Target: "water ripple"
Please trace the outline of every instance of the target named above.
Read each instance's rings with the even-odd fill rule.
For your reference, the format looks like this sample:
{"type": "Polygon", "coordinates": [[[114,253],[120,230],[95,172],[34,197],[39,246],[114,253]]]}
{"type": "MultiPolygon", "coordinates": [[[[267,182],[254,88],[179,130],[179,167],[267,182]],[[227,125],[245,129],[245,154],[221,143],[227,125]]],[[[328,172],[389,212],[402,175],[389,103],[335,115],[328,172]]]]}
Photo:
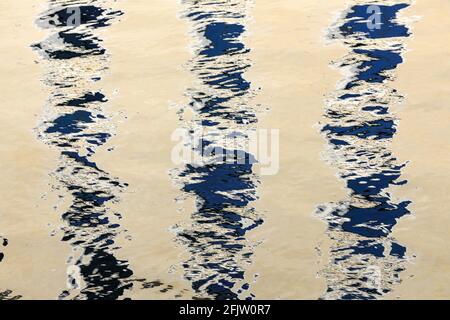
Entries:
{"type": "Polygon", "coordinates": [[[179,112],[183,128],[194,134],[199,131],[203,134],[201,142],[193,140],[191,147],[202,158],[203,165],[189,163],[173,175],[174,180],[184,192],[185,196],[194,197],[197,209],[190,215],[190,223],[176,226],[178,242],[185,246],[190,257],[182,263],[185,273],[185,278],[190,281],[195,292],[195,298],[220,299],[253,299],[250,284],[245,281],[245,268],[251,261],[254,245],[246,237],[248,232],[264,222],[251,204],[257,199],[256,189],[259,182],[249,159],[253,159],[253,155],[244,152],[243,146],[249,141],[245,132],[252,128],[257,121],[256,110],[251,104],[251,100],[255,93],[250,82],[244,78],[244,74],[251,65],[248,55],[249,51],[243,41],[246,29],[246,17],[250,1],[239,0],[221,1],[217,0],[207,1],[185,0],[183,17],[191,23],[195,55],[188,65],[189,70],[195,75],[197,82],[186,93],[191,102],[179,112]],[[233,157],[230,162],[220,162],[214,161],[214,152],[208,151],[220,149],[233,157]],[[235,147],[231,148],[222,143],[231,135],[235,138],[235,147]],[[186,119],[189,113],[193,113],[192,120],[186,119]]]}
{"type": "Polygon", "coordinates": [[[371,2],[354,0],[352,5],[331,29],[330,38],[343,43],[350,52],[334,65],[347,75],[338,90],[329,96],[326,106],[326,123],[321,129],[329,144],[329,148],[326,154],[327,161],[338,170],[338,174],[345,182],[349,192],[347,199],[337,203],[325,204],[318,207],[317,213],[328,225],[329,248],[327,248],[328,264],[321,272],[327,283],[327,292],[323,295],[323,299],[376,299],[393,290],[393,286],[401,281],[400,274],[406,267],[406,248],[397,242],[390,234],[400,218],[410,213],[408,209],[409,201],[396,202],[387,191],[390,186],[406,184],[401,179],[401,171],[404,165],[398,162],[390,149],[390,145],[395,134],[398,119],[390,108],[401,102],[403,98],[390,84],[394,78],[394,70],[403,62],[402,54],[405,49],[404,40],[410,36],[409,29],[398,21],[398,13],[409,5],[405,3],[396,3],[391,1],[371,2]],[[368,22],[373,13],[371,9],[373,5],[377,5],[380,11],[381,23],[378,28],[370,28],[368,22]]]}
{"type": "Polygon", "coordinates": [[[107,27],[123,13],[109,9],[106,1],[50,1],[48,10],[42,13],[35,23],[42,28],[48,29],[50,34],[46,39],[31,46],[41,55],[46,71],[43,81],[50,89],[50,96],[45,107],[45,113],[37,130],[39,139],[57,149],[60,154],[58,167],[51,175],[53,179],[52,188],[59,195],[61,206],[68,202],[68,207],[61,209],[64,223],[60,228],[63,235],[61,240],[71,245],[73,251],[67,261],[68,289],[60,294],[60,298],[85,299],[116,299],[122,296],[126,290],[132,287],[132,272],[127,261],[118,258],[114,255],[118,247],[115,243],[118,236],[125,232],[118,223],[122,215],[110,206],[118,200],[120,194],[128,185],[106,172],[89,159],[95,154],[96,148],[104,144],[115,133],[111,116],[105,111],[105,104],[108,100],[103,93],[91,89],[108,67],[108,55],[94,29],[107,27]],[[78,25],[69,24],[68,20],[78,10],[81,18],[78,25]]]}

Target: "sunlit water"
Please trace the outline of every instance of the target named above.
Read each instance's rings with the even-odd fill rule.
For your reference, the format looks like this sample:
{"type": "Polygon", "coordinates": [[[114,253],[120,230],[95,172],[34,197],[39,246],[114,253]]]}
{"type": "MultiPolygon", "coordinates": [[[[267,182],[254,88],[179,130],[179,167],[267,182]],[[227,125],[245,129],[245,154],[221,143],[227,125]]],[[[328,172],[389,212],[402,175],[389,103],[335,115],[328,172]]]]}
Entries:
{"type": "MultiPolygon", "coordinates": [[[[277,95],[253,82],[251,74],[258,62],[252,54],[265,46],[251,41],[253,33],[260,32],[254,25],[254,8],[265,3],[245,0],[183,0],[173,6],[178,23],[185,26],[186,60],[177,66],[180,73],[190,77],[182,94],[173,93],[173,101],[182,101],[174,109],[169,101],[163,106],[167,113],[173,112],[174,123],[148,123],[154,126],[169,126],[187,133],[186,145],[196,157],[180,165],[169,163],[171,170],[157,173],[159,179],[172,185],[178,197],[169,199],[179,207],[179,214],[165,226],[172,252],[151,257],[155,262],[168,267],[164,275],[153,271],[144,274],[139,265],[141,256],[126,256],[134,235],[145,239],[145,233],[127,230],[131,220],[140,221],[134,211],[137,207],[125,207],[123,199],[131,189],[143,199],[155,190],[140,190],[105,167],[114,168],[107,160],[114,150],[113,139],[121,134],[117,115],[110,109],[114,102],[104,89],[106,77],[117,78],[113,66],[115,56],[104,41],[121,27],[122,20],[135,18],[125,10],[133,5],[110,0],[42,0],[46,7],[34,20],[34,26],[46,35],[27,44],[41,70],[35,83],[46,88],[47,96],[36,117],[33,142],[51,150],[55,168],[44,173],[48,189],[35,192],[54,195],[55,201],[44,199],[59,223],[45,236],[65,245],[66,251],[58,252],[65,279],[57,278],[59,291],[51,294],[54,299],[125,299],[137,294],[141,297],[155,298],[162,293],[172,298],[215,299],[259,299],[258,292],[271,296],[271,283],[259,275],[258,246],[272,240],[259,237],[270,229],[279,212],[266,211],[258,189],[270,190],[270,179],[263,179],[255,164],[256,155],[245,151],[250,139],[249,133],[256,132],[263,117],[271,118],[271,111],[263,113],[257,99],[263,90],[267,96],[277,95]],[[65,24],[74,12],[82,13],[78,25],[65,24]],[[228,161],[219,161],[218,149],[228,155],[228,161]],[[224,143],[231,137],[235,143],[232,148],[224,143]],[[256,289],[255,282],[264,284],[265,290],[256,289]],[[166,274],[180,278],[181,286],[166,274]]],[[[316,292],[316,299],[382,299],[396,292],[405,279],[414,280],[410,272],[416,257],[415,248],[398,239],[395,232],[400,227],[408,228],[404,218],[415,216],[414,201],[392,195],[392,188],[404,189],[412,185],[405,177],[409,159],[398,157],[394,147],[402,121],[397,109],[408,102],[408,93],[398,89],[396,80],[400,67],[408,63],[405,56],[416,31],[405,17],[414,2],[351,0],[341,4],[339,12],[313,12],[314,16],[326,16],[331,24],[320,26],[326,32],[317,42],[327,42],[323,48],[340,45],[345,55],[331,55],[329,74],[340,73],[342,77],[333,89],[321,92],[325,99],[321,105],[310,106],[324,110],[316,136],[323,137],[316,160],[329,168],[343,188],[332,195],[345,195],[330,199],[326,193],[310,212],[311,225],[324,223],[313,239],[317,244],[316,280],[323,288],[316,292]],[[376,26],[368,24],[373,4],[380,10],[381,24],[376,26]]],[[[13,249],[20,244],[18,233],[7,234],[0,229],[0,267],[16,263],[13,249]]],[[[22,280],[11,276],[6,287],[0,282],[0,300],[27,298],[27,290],[14,288],[13,282],[22,280]]],[[[287,234],[280,246],[302,248],[303,243],[287,234]]],[[[139,91],[142,99],[152,99],[153,92],[146,92],[144,82],[141,88],[127,88],[129,92],[139,91]]],[[[156,205],[147,211],[155,220],[168,212],[156,205]]],[[[282,148],[302,148],[281,139],[282,148]]],[[[281,283],[285,290],[296,292],[290,283],[281,283]]],[[[140,49],[129,47],[130,65],[135,51],[140,49]]],[[[284,267],[302,272],[293,262],[284,267]]],[[[1,219],[2,229],[13,222],[1,219]]],[[[287,42],[282,50],[295,50],[287,42]]],[[[298,107],[289,100],[285,108],[298,107]]],[[[124,106],[130,114],[135,106],[124,106]]],[[[294,4],[293,8],[301,10],[302,4],[294,4]]],[[[38,250],[54,250],[47,245],[38,250]]],[[[312,53],[310,64],[317,64],[312,53]]],[[[297,225],[299,231],[310,226],[297,225]]],[[[43,217],[42,224],[52,224],[43,217]]],[[[138,110],[151,114],[152,110],[138,110]]],[[[163,228],[157,224],[151,228],[163,228]]]]}

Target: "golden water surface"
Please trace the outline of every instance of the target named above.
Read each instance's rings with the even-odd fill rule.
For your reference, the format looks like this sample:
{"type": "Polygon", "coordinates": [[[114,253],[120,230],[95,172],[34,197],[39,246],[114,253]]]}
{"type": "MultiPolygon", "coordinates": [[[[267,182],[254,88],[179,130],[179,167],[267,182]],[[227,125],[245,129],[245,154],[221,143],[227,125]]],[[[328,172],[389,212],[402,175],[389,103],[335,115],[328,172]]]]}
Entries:
{"type": "MultiPolygon", "coordinates": [[[[352,279],[351,267],[362,266],[364,273],[377,267],[380,286],[375,294],[369,292],[353,298],[402,299],[450,299],[450,124],[450,4],[448,0],[385,1],[343,0],[253,0],[212,1],[214,8],[191,1],[160,0],[78,1],[121,12],[106,27],[90,30],[107,54],[60,61],[40,55],[44,50],[33,45],[47,41],[54,31],[37,26],[36,21],[50,6],[47,0],[1,0],[0,5],[0,78],[2,115],[0,119],[0,260],[0,298],[46,299],[97,298],[170,299],[178,298],[341,299],[354,293],[351,284],[364,278],[352,279]],[[198,204],[204,195],[185,180],[198,177],[171,162],[173,130],[189,126],[185,106],[203,92],[218,96],[224,91],[198,84],[204,73],[215,73],[213,66],[243,68],[243,77],[252,86],[229,100],[230,108],[246,104],[256,116],[253,128],[280,129],[279,173],[247,177],[252,199],[249,203],[221,206],[218,211],[239,214],[244,224],[253,227],[242,236],[230,238],[219,223],[206,228],[202,224],[209,209],[198,204]],[[367,89],[392,91],[384,97],[390,104],[390,116],[396,124],[396,133],[386,142],[356,143],[358,150],[344,151],[330,148],[331,136],[323,129],[336,123],[325,115],[339,106],[335,100],[347,76],[338,64],[350,54],[354,39],[328,39],[334,25],[353,5],[408,3],[408,7],[399,11],[398,23],[408,27],[410,36],[388,43],[375,41],[363,46],[400,46],[402,61],[379,88],[369,83],[367,89]],[[389,203],[399,204],[408,200],[407,211],[377,245],[406,248],[404,255],[364,261],[364,255],[339,258],[338,248],[367,238],[333,229],[331,218],[317,212],[347,205],[373,206],[350,193],[343,174],[363,170],[346,162],[360,151],[388,153],[395,165],[403,165],[400,179],[408,182],[389,185],[382,195],[389,194],[389,203]],[[109,102],[100,102],[92,109],[106,117],[102,130],[111,134],[90,153],[87,139],[72,146],[101,169],[101,174],[67,156],[66,138],[44,132],[59,114],[58,93],[69,96],[88,91],[102,92],[109,102]],[[216,19],[246,27],[239,39],[250,50],[215,61],[201,59],[198,36],[210,21],[196,20],[186,14],[218,8],[231,11],[216,19]],[[87,209],[78,202],[69,186],[96,192],[111,200],[92,209],[94,213],[109,219],[105,225],[85,229],[70,222],[87,209]],[[217,238],[229,246],[240,250],[217,248],[217,238]],[[75,81],[73,88],[59,87],[61,81],[75,81]],[[105,236],[110,242],[97,244],[94,239],[105,236]],[[101,77],[100,81],[89,80],[93,75],[101,77]],[[107,285],[97,278],[107,277],[107,285]]],[[[216,117],[222,124],[240,131],[243,127],[216,117]]],[[[376,160],[372,170],[384,170],[386,164],[376,160]]],[[[57,5],[71,5],[71,1],[59,0],[57,5]]]]}

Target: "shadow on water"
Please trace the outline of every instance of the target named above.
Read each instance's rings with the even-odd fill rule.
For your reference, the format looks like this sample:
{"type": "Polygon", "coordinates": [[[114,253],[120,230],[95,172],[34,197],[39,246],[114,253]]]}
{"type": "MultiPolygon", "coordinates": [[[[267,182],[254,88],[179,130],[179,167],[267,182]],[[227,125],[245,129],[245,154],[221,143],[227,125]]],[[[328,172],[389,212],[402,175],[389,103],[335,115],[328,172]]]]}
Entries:
{"type": "Polygon", "coordinates": [[[59,295],[61,299],[117,299],[125,295],[127,290],[138,282],[145,288],[162,286],[159,281],[147,283],[142,279],[133,278],[133,272],[130,268],[128,261],[117,258],[116,253],[119,248],[116,243],[118,236],[127,238],[126,231],[120,225],[121,213],[114,211],[113,204],[119,200],[120,194],[128,185],[106,172],[90,159],[98,147],[104,145],[114,133],[113,117],[104,110],[108,99],[100,90],[94,90],[108,66],[108,53],[102,45],[102,40],[96,34],[96,29],[105,28],[124,13],[107,8],[108,1],[88,1],[63,0],[50,2],[48,10],[41,14],[36,22],[39,27],[49,30],[50,34],[47,39],[32,46],[41,56],[47,71],[42,81],[51,89],[43,118],[37,129],[39,139],[57,149],[60,154],[58,168],[52,174],[53,181],[52,188],[58,195],[62,206],[69,203],[62,213],[64,225],[60,227],[63,234],[62,241],[69,243],[73,252],[67,262],[67,289],[59,295]]]}
{"type": "Polygon", "coordinates": [[[191,148],[201,159],[201,163],[188,163],[181,169],[173,174],[174,180],[184,192],[185,197],[195,198],[196,207],[187,225],[177,226],[176,241],[186,247],[189,258],[182,263],[185,278],[191,283],[195,293],[195,298],[208,299],[251,299],[255,296],[250,291],[250,285],[245,280],[245,266],[250,264],[254,246],[246,237],[248,232],[264,222],[251,204],[257,199],[256,190],[258,179],[253,169],[253,155],[245,152],[244,145],[249,141],[246,132],[253,127],[257,121],[255,108],[251,106],[251,100],[255,93],[250,84],[244,77],[244,72],[251,66],[248,56],[249,50],[242,41],[245,31],[246,13],[250,2],[243,0],[217,1],[206,1],[182,0],[185,10],[182,17],[191,23],[194,46],[194,58],[188,63],[188,69],[196,76],[196,84],[185,93],[190,99],[189,105],[181,109],[179,113],[183,128],[193,135],[202,132],[201,140],[191,139],[191,148]],[[220,150],[228,155],[228,161],[219,160],[213,150],[220,150]],[[223,142],[232,135],[235,145],[231,147],[223,142]],[[191,119],[187,119],[189,113],[193,114],[191,119]]]}
{"type": "Polygon", "coordinates": [[[348,76],[337,91],[330,95],[326,105],[326,120],[322,131],[329,143],[326,156],[330,164],[338,170],[338,174],[345,182],[349,192],[348,199],[340,202],[318,206],[317,214],[328,223],[328,234],[330,246],[327,250],[328,264],[321,272],[327,283],[327,292],[323,295],[323,299],[376,299],[393,290],[394,285],[401,281],[400,275],[405,269],[407,258],[406,253],[407,249],[396,241],[390,234],[400,218],[408,214],[409,201],[397,202],[389,195],[388,187],[405,184],[401,179],[401,171],[404,165],[398,162],[389,147],[395,134],[398,120],[390,108],[401,102],[402,97],[390,84],[394,77],[394,70],[403,62],[404,40],[411,35],[407,27],[398,22],[398,13],[409,5],[404,3],[387,5],[364,1],[354,1],[355,3],[339,20],[331,31],[331,38],[344,44],[351,51],[335,65],[348,76]],[[378,5],[381,21],[377,28],[372,28],[368,23],[375,10],[369,5],[378,5]]]}

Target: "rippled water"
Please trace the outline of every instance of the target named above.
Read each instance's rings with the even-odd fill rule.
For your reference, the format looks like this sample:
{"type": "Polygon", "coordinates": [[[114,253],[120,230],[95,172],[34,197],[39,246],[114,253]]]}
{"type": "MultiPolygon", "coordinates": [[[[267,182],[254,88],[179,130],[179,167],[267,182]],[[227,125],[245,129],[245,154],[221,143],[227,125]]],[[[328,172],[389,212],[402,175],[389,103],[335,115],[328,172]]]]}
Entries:
{"type": "MultiPolygon", "coordinates": [[[[16,132],[33,131],[33,137],[5,140],[1,155],[9,168],[2,167],[2,193],[13,194],[0,213],[0,300],[28,298],[80,299],[171,298],[234,300],[283,297],[280,291],[299,299],[306,298],[294,284],[312,285],[310,295],[317,299],[382,299],[400,295],[414,286],[416,273],[447,275],[445,269],[432,260],[448,256],[443,250],[422,248],[418,242],[446,245],[441,232],[439,242],[432,237],[444,220],[427,230],[422,219],[436,209],[432,190],[421,197],[413,192],[424,184],[410,147],[401,149],[402,141],[418,146],[413,135],[400,132],[403,124],[412,128],[409,107],[414,106],[413,90],[397,79],[412,63],[407,57],[418,33],[409,19],[416,3],[408,0],[370,1],[364,0],[332,1],[328,4],[300,3],[288,0],[278,5],[264,0],[182,0],[178,3],[158,0],[152,8],[146,1],[80,0],[44,0],[15,20],[18,29],[26,16],[38,31],[19,40],[31,56],[20,53],[12,68],[28,65],[29,77],[16,72],[6,84],[22,89],[21,80],[43,89],[45,98],[29,97],[27,102],[9,100],[17,106],[33,103],[37,107],[14,116],[16,132]],[[257,155],[247,150],[253,134],[265,126],[280,130],[280,181],[275,177],[264,177],[258,169],[257,155]],[[145,150],[160,150],[156,144],[171,144],[169,132],[184,132],[184,144],[194,155],[179,165],[168,154],[149,157],[145,150]],[[380,25],[369,25],[374,5],[380,10],[380,25]],[[146,165],[136,171],[129,163],[145,156],[146,165]],[[321,85],[315,88],[311,70],[318,70],[321,85]],[[310,188],[316,197],[310,200],[299,191],[310,188]],[[417,215],[421,224],[415,226],[407,221],[417,215]],[[290,59],[281,62],[268,51],[290,59]],[[162,18],[149,14],[160,7],[162,18]],[[78,11],[81,20],[72,20],[78,11]],[[300,64],[304,74],[295,71],[300,64]],[[10,276],[13,269],[21,276],[10,276]],[[339,75],[337,85],[331,77],[339,75]],[[282,21],[290,21],[288,30],[282,21]],[[39,74],[32,73],[34,63],[39,74]],[[173,21],[163,21],[172,14],[173,21]],[[161,194],[169,188],[173,193],[161,194]]],[[[434,97],[447,97],[437,80],[434,97]]],[[[15,12],[13,1],[8,0],[3,9],[15,12]]],[[[440,293],[439,282],[425,283],[440,293]]],[[[7,78],[8,70],[2,63],[2,79],[7,78]]],[[[1,129],[7,138],[13,132],[1,129]]]]}
{"type": "Polygon", "coordinates": [[[252,66],[248,56],[250,49],[246,47],[243,39],[246,29],[247,1],[235,0],[233,1],[183,1],[184,8],[183,18],[190,21],[195,49],[195,57],[188,63],[188,68],[196,76],[196,82],[186,93],[191,102],[179,111],[182,127],[193,134],[200,130],[203,134],[202,141],[193,140],[191,148],[197,152],[205,164],[199,165],[189,163],[177,173],[174,179],[188,195],[195,197],[196,209],[191,215],[191,220],[188,225],[178,226],[177,240],[185,245],[191,256],[183,265],[185,277],[191,284],[198,298],[230,299],[253,298],[249,284],[245,282],[245,273],[246,265],[250,264],[253,253],[253,245],[246,237],[247,233],[264,222],[251,203],[257,199],[256,191],[258,179],[249,161],[239,161],[239,156],[249,160],[253,156],[239,149],[232,150],[223,148],[225,153],[233,155],[233,159],[224,163],[216,163],[214,151],[221,147],[221,142],[231,134],[238,140],[237,147],[244,145],[247,138],[245,131],[257,121],[256,110],[250,105],[254,91],[250,82],[245,79],[244,72],[252,66]],[[185,121],[183,114],[190,111],[194,114],[190,121],[185,121]]]}
{"type": "Polygon", "coordinates": [[[347,76],[338,90],[329,95],[326,106],[327,123],[323,126],[322,131],[330,145],[325,158],[338,170],[339,177],[345,180],[349,193],[348,198],[337,203],[319,205],[317,214],[329,224],[328,235],[331,241],[329,250],[330,264],[321,272],[327,281],[327,291],[323,297],[329,299],[372,299],[377,298],[391,291],[394,285],[400,282],[400,275],[406,266],[406,248],[391,237],[392,230],[400,218],[408,214],[409,201],[397,202],[392,199],[387,188],[391,185],[408,183],[401,179],[401,171],[404,165],[397,160],[390,149],[391,142],[395,135],[398,119],[391,110],[392,106],[401,102],[402,96],[390,83],[394,77],[397,66],[402,63],[403,39],[411,35],[408,28],[397,21],[398,12],[410,5],[405,3],[380,6],[382,21],[380,28],[370,29],[366,22],[372,13],[368,9],[372,2],[357,1],[343,15],[332,29],[329,37],[343,43],[349,51],[345,57],[335,63],[336,67],[342,69],[347,76]]]}
{"type": "Polygon", "coordinates": [[[115,257],[115,238],[124,231],[119,224],[122,213],[113,211],[109,206],[110,202],[118,201],[120,194],[127,185],[118,178],[112,176],[91,160],[98,146],[103,145],[114,133],[114,123],[104,107],[108,100],[101,92],[92,89],[95,82],[101,81],[103,74],[108,68],[108,54],[95,30],[99,28],[106,28],[124,13],[118,11],[112,11],[97,1],[51,1],[49,11],[43,12],[37,21],[38,25],[49,30],[51,34],[46,39],[32,46],[45,59],[47,72],[42,80],[52,89],[46,105],[42,123],[38,128],[39,139],[57,149],[60,154],[59,165],[51,175],[54,181],[52,188],[58,192],[60,198],[70,197],[71,204],[68,209],[55,209],[61,216],[64,223],[56,235],[62,234],[61,240],[70,243],[74,250],[68,257],[68,290],[61,293],[60,298],[93,299],[115,299],[121,297],[126,289],[132,285],[129,281],[133,273],[130,269],[128,263],[115,257]],[[68,9],[80,10],[81,16],[80,26],[68,26],[64,22],[68,20],[68,9]]]}

